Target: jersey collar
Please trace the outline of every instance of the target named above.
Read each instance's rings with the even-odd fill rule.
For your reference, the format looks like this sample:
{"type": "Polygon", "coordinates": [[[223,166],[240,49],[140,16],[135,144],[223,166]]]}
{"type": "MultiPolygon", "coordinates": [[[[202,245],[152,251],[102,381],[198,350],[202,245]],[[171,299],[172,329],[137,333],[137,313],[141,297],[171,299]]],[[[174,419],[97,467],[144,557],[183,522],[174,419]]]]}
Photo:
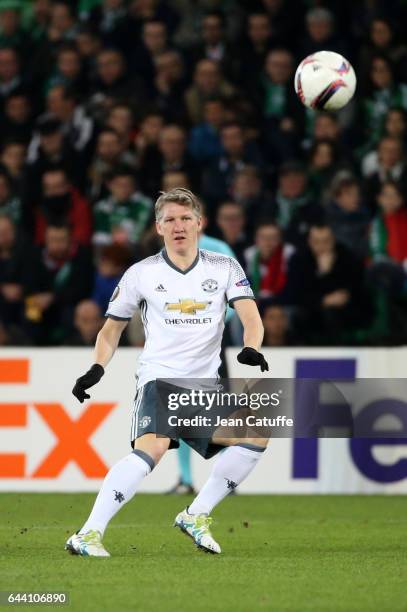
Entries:
{"type": "Polygon", "coordinates": [[[200,253],[199,248],[197,254],[197,255],[195,259],[192,263],[187,269],[183,270],[176,266],[170,259],[165,249],[162,250],[162,255],[166,263],[172,268],[176,271],[184,275],[191,271],[198,263],[199,261],[200,253]]]}

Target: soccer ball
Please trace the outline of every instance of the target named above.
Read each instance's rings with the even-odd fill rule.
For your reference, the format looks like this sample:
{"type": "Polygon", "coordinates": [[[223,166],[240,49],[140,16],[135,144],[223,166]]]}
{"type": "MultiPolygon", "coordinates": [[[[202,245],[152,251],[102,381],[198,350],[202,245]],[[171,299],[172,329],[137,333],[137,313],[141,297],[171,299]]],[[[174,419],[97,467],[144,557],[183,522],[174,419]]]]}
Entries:
{"type": "Polygon", "coordinates": [[[307,107],[320,110],[338,110],[344,107],[351,99],[354,94],[356,86],[356,78],[354,70],[350,63],[340,54],[329,51],[320,51],[307,57],[301,62],[296,70],[294,84],[297,95],[302,103],[307,107]]]}

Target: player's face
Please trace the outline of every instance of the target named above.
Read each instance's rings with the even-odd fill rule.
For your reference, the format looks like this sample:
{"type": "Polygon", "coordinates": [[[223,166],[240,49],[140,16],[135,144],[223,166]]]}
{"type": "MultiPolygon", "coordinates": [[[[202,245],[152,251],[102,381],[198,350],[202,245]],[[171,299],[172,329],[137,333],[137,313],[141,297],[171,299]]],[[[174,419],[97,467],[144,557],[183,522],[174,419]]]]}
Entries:
{"type": "Polygon", "coordinates": [[[163,236],[165,246],[167,251],[182,255],[186,254],[197,249],[198,237],[201,226],[201,221],[192,210],[185,206],[175,203],[169,203],[164,206],[161,220],[155,224],[159,235],[163,236]]]}

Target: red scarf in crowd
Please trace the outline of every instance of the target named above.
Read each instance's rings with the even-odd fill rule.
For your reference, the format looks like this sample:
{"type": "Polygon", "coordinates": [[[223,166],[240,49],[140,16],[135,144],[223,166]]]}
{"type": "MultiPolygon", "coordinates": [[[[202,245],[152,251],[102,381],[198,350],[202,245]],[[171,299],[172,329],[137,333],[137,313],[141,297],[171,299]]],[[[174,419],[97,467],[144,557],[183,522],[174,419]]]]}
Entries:
{"type": "Polygon", "coordinates": [[[280,293],[286,284],[286,276],[285,263],[283,253],[283,246],[279,246],[276,250],[266,262],[261,262],[259,253],[257,252],[254,258],[251,272],[252,288],[256,296],[260,293],[274,295],[280,293]],[[261,265],[268,267],[266,273],[261,275],[261,265]]]}

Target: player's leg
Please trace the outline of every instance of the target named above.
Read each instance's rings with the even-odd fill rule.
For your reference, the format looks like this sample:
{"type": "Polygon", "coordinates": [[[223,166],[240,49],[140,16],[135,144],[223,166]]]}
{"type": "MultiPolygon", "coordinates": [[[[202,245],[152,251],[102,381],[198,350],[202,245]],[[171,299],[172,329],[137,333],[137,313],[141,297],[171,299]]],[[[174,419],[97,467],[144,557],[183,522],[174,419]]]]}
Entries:
{"type": "Polygon", "coordinates": [[[209,478],[191,505],[178,515],[174,524],[193,537],[198,546],[214,553],[221,553],[220,545],[215,541],[210,531],[210,524],[211,520],[209,516],[213,508],[241,483],[247,478],[257,464],[267,446],[268,439],[258,438],[237,439],[225,438],[214,438],[213,443],[227,447],[217,458],[209,478]]]}
{"type": "Polygon", "coordinates": [[[181,483],[192,489],[192,481],[191,458],[191,449],[186,443],[181,440],[180,442],[180,446],[178,450],[178,457],[180,472],[181,479],[181,483]]]}
{"type": "Polygon", "coordinates": [[[155,381],[150,381],[138,389],[135,399],[130,438],[132,442],[133,452],[126,456],[113,466],[106,476],[89,517],[79,532],[71,537],[65,547],[72,552],[84,555],[109,556],[102,544],[102,537],[109,522],[115,515],[135,494],[139,488],[142,481],[151,471],[159,461],[170,445],[170,438],[162,436],[157,436],[156,425],[157,394],[155,381]]]}
{"type": "Polygon", "coordinates": [[[107,474],[100,489],[89,517],[81,529],[68,540],[66,547],[70,552],[90,556],[109,556],[102,544],[102,539],[106,528],[109,522],[126,503],[132,499],[139,488],[142,481],[151,471],[168,449],[170,442],[170,438],[158,437],[152,433],[147,433],[134,441],[134,451],[114,465],[107,474]]]}
{"type": "Polygon", "coordinates": [[[180,475],[179,481],[176,484],[168,493],[171,494],[193,494],[195,493],[192,482],[191,461],[191,448],[184,442],[180,439],[180,445],[177,451],[178,460],[180,475]]]}
{"type": "Polygon", "coordinates": [[[268,439],[258,438],[237,439],[219,438],[214,438],[213,442],[227,447],[218,457],[215,462],[210,476],[188,509],[191,514],[210,514],[213,508],[232,491],[247,478],[256,466],[267,446],[268,439]]]}
{"type": "Polygon", "coordinates": [[[100,532],[102,537],[109,522],[122,507],[133,498],[144,478],[152,471],[168,448],[170,442],[169,438],[159,438],[154,434],[149,433],[134,441],[134,450],[113,466],[106,476],[91,512],[81,531],[96,530],[100,532]]]}

